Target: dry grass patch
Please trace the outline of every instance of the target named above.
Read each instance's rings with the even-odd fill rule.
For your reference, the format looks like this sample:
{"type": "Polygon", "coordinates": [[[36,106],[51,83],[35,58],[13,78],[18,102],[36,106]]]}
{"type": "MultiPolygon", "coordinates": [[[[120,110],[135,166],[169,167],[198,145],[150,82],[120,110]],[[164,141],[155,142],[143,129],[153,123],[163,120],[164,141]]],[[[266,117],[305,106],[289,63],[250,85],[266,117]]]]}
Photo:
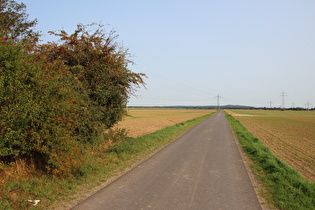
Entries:
{"type": "Polygon", "coordinates": [[[128,136],[133,137],[137,137],[145,135],[162,129],[166,127],[174,125],[180,123],[215,112],[217,110],[210,110],[188,109],[129,109],[126,117],[115,127],[118,128],[124,128],[128,130],[128,136]]]}

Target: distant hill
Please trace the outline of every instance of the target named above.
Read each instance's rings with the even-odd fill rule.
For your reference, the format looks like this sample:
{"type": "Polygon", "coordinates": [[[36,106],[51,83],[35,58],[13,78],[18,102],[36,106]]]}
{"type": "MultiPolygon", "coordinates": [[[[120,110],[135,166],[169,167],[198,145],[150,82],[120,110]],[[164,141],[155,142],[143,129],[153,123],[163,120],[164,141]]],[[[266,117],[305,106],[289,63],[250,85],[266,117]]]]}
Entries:
{"type": "MultiPolygon", "coordinates": [[[[179,105],[175,106],[128,106],[128,108],[168,108],[185,109],[217,109],[217,106],[190,106],[179,105]]],[[[219,107],[221,108],[219,109],[254,109],[256,108],[251,106],[237,105],[224,105],[219,107]]]]}

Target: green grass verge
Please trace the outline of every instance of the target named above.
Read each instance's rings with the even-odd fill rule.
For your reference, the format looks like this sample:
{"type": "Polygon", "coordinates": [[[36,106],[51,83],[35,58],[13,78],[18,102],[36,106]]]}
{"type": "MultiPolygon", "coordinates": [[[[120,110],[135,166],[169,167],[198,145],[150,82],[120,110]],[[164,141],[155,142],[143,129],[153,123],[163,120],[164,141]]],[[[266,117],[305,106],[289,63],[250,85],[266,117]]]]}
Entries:
{"type": "Polygon", "coordinates": [[[73,176],[59,178],[54,176],[44,175],[39,175],[29,176],[8,182],[0,183],[2,190],[0,193],[0,210],[5,209],[37,209],[60,208],[63,200],[65,204],[76,198],[76,194],[80,192],[90,190],[105,182],[110,178],[121,173],[131,166],[146,158],[155,151],[168,144],[199,123],[212,115],[210,114],[198,118],[174,125],[144,136],[136,138],[128,138],[109,147],[102,147],[101,145],[88,147],[84,158],[84,163],[78,172],[73,176]],[[37,206],[33,206],[26,200],[37,200],[41,200],[37,206]]]}
{"type": "Polygon", "coordinates": [[[227,118],[231,126],[243,149],[252,161],[254,165],[252,168],[268,192],[266,199],[278,208],[288,210],[290,209],[295,210],[304,209],[306,210],[315,209],[315,183],[312,183],[302,177],[297,171],[290,167],[272,153],[259,139],[254,136],[237,120],[230,115],[226,113],[227,118]]]}

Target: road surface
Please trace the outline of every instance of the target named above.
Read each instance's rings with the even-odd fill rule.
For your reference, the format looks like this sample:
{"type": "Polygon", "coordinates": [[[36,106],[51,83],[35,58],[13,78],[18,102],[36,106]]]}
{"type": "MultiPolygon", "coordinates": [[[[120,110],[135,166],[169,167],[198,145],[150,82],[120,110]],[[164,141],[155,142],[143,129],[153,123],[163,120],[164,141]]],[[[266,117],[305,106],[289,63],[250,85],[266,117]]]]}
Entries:
{"type": "Polygon", "coordinates": [[[113,210],[118,209],[133,209],[137,210],[148,209],[175,210],[194,209],[198,210],[209,209],[217,210],[218,209],[245,209],[252,210],[261,208],[255,192],[246,170],[229,125],[222,111],[221,111],[198,125],[152,157],[124,175],[95,194],[73,208],[74,210],[105,209],[113,210]]]}

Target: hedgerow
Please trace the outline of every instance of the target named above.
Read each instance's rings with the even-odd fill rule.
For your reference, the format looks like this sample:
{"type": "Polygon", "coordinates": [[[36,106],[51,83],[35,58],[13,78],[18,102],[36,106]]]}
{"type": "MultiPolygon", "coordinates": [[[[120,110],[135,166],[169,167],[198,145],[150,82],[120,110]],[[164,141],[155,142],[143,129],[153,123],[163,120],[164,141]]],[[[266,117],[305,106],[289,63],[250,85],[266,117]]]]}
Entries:
{"type": "Polygon", "coordinates": [[[106,34],[102,26],[98,26],[94,33],[89,33],[88,28],[96,25],[84,26],[80,24],[74,33],[69,35],[64,31],[51,33],[61,37],[60,41],[46,44],[38,44],[37,39],[38,35],[28,28],[33,27],[36,22],[19,19],[15,23],[13,19],[21,12],[21,17],[27,17],[24,12],[25,5],[16,3],[10,0],[1,1],[1,17],[12,19],[12,21],[6,21],[5,26],[0,24],[1,28],[0,33],[0,164],[9,164],[19,159],[26,159],[38,168],[53,174],[62,175],[74,173],[79,168],[82,161],[82,153],[88,144],[95,144],[101,141],[101,135],[105,129],[109,129],[122,118],[128,98],[138,86],[144,84],[142,79],[144,75],[132,72],[128,68],[127,52],[120,49],[115,41],[116,37],[114,33],[106,34]],[[11,31],[12,27],[4,27],[8,24],[19,25],[29,22],[29,26],[18,33],[11,31]],[[5,6],[11,6],[10,13],[6,13],[5,6]],[[16,8],[15,13],[11,8],[16,8]]]}
{"type": "Polygon", "coordinates": [[[0,61],[1,65],[0,80],[1,87],[0,100],[0,157],[3,162],[11,162],[20,158],[32,159],[39,166],[53,173],[68,173],[75,164],[75,158],[71,155],[77,150],[74,132],[77,127],[78,119],[80,115],[83,103],[77,93],[72,90],[72,86],[66,86],[72,79],[68,72],[66,67],[62,62],[58,61],[47,63],[45,59],[25,52],[23,47],[15,43],[2,42],[0,45],[0,61]]]}

